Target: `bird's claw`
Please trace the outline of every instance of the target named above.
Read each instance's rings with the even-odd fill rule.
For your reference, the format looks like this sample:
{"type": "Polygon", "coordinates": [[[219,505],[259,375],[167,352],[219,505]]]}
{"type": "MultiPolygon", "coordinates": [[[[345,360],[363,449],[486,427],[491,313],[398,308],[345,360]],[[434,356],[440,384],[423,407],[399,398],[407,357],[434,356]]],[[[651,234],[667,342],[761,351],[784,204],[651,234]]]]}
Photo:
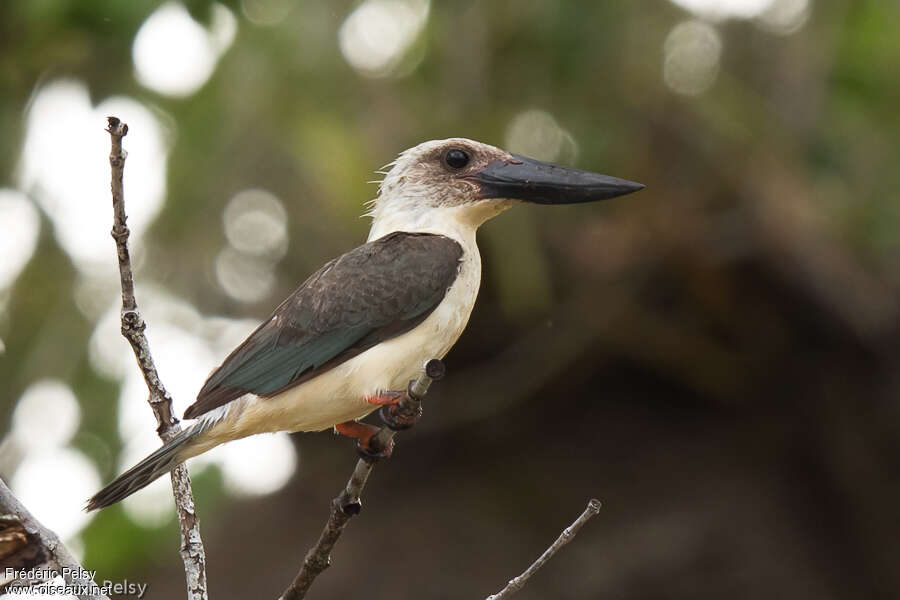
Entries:
{"type": "Polygon", "coordinates": [[[374,442],[379,431],[379,428],[369,424],[356,421],[347,421],[335,425],[335,430],[342,435],[356,439],[357,452],[362,459],[373,462],[390,456],[393,448],[393,440],[390,441],[387,448],[378,449],[381,445],[379,441],[374,442]]]}
{"type": "Polygon", "coordinates": [[[372,440],[364,440],[358,439],[356,446],[357,454],[364,460],[368,462],[376,462],[382,459],[389,458],[392,454],[394,444],[392,439],[386,447],[380,450],[376,450],[370,442],[372,440]]]}
{"type": "Polygon", "coordinates": [[[418,422],[422,415],[422,410],[421,405],[417,404],[410,409],[404,410],[398,405],[383,406],[379,412],[380,417],[387,427],[394,431],[402,431],[410,428],[418,422]]]}

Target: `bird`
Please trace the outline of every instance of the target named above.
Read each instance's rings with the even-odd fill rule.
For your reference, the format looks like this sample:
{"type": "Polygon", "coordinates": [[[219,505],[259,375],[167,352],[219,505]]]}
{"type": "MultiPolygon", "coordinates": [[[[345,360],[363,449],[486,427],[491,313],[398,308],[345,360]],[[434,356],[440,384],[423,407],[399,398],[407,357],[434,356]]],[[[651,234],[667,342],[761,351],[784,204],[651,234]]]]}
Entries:
{"type": "Polygon", "coordinates": [[[477,298],[481,277],[481,258],[476,242],[476,231],[483,223],[519,203],[551,205],[593,202],[636,192],[645,186],[636,182],[531,159],[465,137],[427,141],[404,151],[381,171],[384,177],[366,215],[372,218],[367,241],[321,267],[288,296],[207,378],[194,403],[183,414],[195,422],[87,500],[86,511],[117,503],[188,459],[223,443],[259,433],[334,430],[355,439],[364,453],[377,427],[359,421],[380,406],[394,404],[426,359],[443,359],[464,331],[477,298]]]}

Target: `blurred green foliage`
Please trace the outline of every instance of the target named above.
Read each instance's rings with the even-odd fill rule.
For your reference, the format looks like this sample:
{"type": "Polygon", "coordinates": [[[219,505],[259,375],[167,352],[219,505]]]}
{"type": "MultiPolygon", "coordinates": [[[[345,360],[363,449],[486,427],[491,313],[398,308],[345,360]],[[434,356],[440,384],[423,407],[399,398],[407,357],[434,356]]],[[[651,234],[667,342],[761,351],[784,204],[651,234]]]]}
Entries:
{"type": "MultiPolygon", "coordinates": [[[[30,0],[0,2],[0,172],[7,187],[15,187],[29,99],[46,83],[66,77],[85,82],[95,103],[113,95],[130,95],[156,110],[170,144],[165,205],[149,232],[137,281],[156,284],[208,314],[260,318],[320,264],[366,238],[363,202],[376,194],[372,172],[406,148],[430,138],[464,136],[503,146],[514,117],[535,108],[551,114],[577,145],[576,166],[642,181],[648,190],[610,205],[543,211],[532,207],[489,224],[481,235],[486,277],[471,328],[449,359],[457,404],[435,417],[469,423],[462,394],[486,365],[528,380],[502,416],[483,410],[496,423],[522,409],[521,435],[543,435],[544,411],[564,406],[575,422],[599,403],[636,400],[637,409],[615,426],[615,415],[584,434],[593,441],[617,427],[649,441],[645,420],[697,425],[697,437],[718,445],[713,429],[747,442],[727,471],[765,489],[771,471],[740,470],[763,446],[771,447],[775,465],[792,465],[787,432],[821,427],[819,442],[797,441],[811,457],[831,456],[833,440],[872,439],[873,448],[820,464],[834,503],[822,522],[841,516],[851,534],[809,533],[817,527],[782,523],[757,553],[787,537],[798,540],[798,586],[817,577],[845,553],[803,549],[810,537],[857,554],[861,575],[830,580],[831,597],[882,597],[900,581],[888,568],[900,549],[894,517],[877,533],[879,511],[900,499],[889,465],[897,465],[897,289],[900,284],[900,77],[900,3],[872,1],[814,1],[807,23],[790,35],[775,35],[751,20],[735,19],[711,23],[723,43],[717,78],[700,96],[678,96],[663,81],[664,44],[674,25],[693,17],[674,4],[657,0],[622,2],[570,1],[432,2],[426,25],[405,55],[400,77],[366,78],[344,60],[337,41],[339,27],[358,3],[301,0],[273,27],[247,21],[239,1],[224,2],[238,19],[237,36],[205,86],[185,99],[158,94],[137,83],[130,50],[135,33],[160,2],[30,0]],[[276,285],[264,299],[247,305],[229,297],[216,282],[215,257],[225,243],[221,212],[235,192],[256,186],[274,193],[288,209],[288,254],[276,265],[276,285]],[[835,467],[867,470],[864,484],[835,467]],[[756,440],[749,426],[769,432],[756,440]],[[548,358],[543,348],[564,349],[548,358]]],[[[115,472],[117,383],[95,373],[86,350],[95,324],[75,305],[76,272],[44,215],[38,250],[11,289],[0,317],[0,425],[6,431],[15,401],[36,378],[57,377],[73,386],[81,403],[83,424],[73,444],[98,463],[104,482],[115,472]]],[[[175,527],[143,530],[114,508],[102,512],[83,533],[86,564],[107,576],[160,577],[155,589],[178,590],[175,527]]],[[[215,471],[205,471],[195,482],[211,563],[229,564],[232,552],[263,571],[269,558],[225,549],[235,512],[215,471]]],[[[273,574],[272,597],[310,541],[325,504],[311,502],[332,489],[308,475],[296,506],[314,525],[299,527],[300,515],[280,513],[286,538],[296,549],[273,574]]],[[[484,528],[510,517],[491,513],[506,489],[516,489],[526,515],[557,501],[552,486],[498,473],[495,482],[480,481],[484,528]]],[[[743,579],[725,566],[703,586],[677,588],[670,597],[716,597],[743,579]]],[[[775,493],[789,522],[812,502],[789,473],[775,493]]],[[[584,478],[572,461],[535,465],[537,477],[584,478]]],[[[767,585],[764,558],[749,591],[791,594],[787,577],[767,585]]],[[[557,577],[533,597],[592,598],[568,588],[557,577]]],[[[628,579],[616,597],[656,597],[647,584],[628,579]]],[[[482,452],[496,451],[486,440],[505,437],[497,423],[470,442],[482,452]]],[[[509,380],[482,382],[471,398],[495,398],[509,380]]],[[[209,23],[211,1],[193,0],[185,4],[200,23],[209,23]]],[[[621,501],[652,513],[643,488],[621,501]]],[[[596,555],[557,568],[590,574],[596,555]]],[[[473,573],[473,582],[508,579],[512,572],[473,573]]],[[[613,482],[617,475],[597,465],[587,478],[613,482]]],[[[653,447],[659,456],[682,446],[668,439],[653,447]]],[[[617,460],[642,474],[648,463],[630,463],[625,451],[617,460]]],[[[706,566],[689,564],[681,572],[705,573],[706,566]]],[[[717,478],[699,466],[693,478],[717,478]]],[[[629,525],[611,516],[610,530],[629,525]]],[[[245,500],[241,510],[264,511],[245,500]]],[[[557,418],[556,427],[579,429],[557,418]]]]}

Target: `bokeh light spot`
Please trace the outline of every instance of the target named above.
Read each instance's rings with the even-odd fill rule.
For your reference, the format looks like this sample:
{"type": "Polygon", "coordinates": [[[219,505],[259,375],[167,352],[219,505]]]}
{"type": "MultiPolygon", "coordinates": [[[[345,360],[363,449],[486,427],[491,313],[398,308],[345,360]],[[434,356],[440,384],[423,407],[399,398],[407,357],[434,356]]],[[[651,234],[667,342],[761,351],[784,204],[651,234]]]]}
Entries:
{"type": "Polygon", "coordinates": [[[664,45],[664,54],[663,73],[665,82],[669,88],[679,94],[692,96],[701,94],[712,86],[718,74],[722,47],[721,37],[715,28],[704,22],[692,20],[677,24],[668,35],[664,45]]]}
{"type": "Polygon", "coordinates": [[[728,18],[742,18],[747,19],[757,17],[769,8],[774,0],[670,0],[675,4],[701,17],[716,20],[728,18]]]}
{"type": "Polygon", "coordinates": [[[275,283],[275,279],[271,262],[246,255],[231,247],[225,247],[218,255],[216,261],[216,272],[217,280],[223,290],[231,297],[236,300],[249,303],[256,302],[266,297],[271,291],[275,283]]]}
{"type": "Polygon", "coordinates": [[[169,1],[156,9],[143,23],[136,34],[132,48],[132,56],[138,80],[146,87],[162,94],[173,96],[189,96],[205,84],[213,72],[220,56],[232,43],[236,30],[236,20],[228,9],[220,5],[214,6],[210,30],[194,20],[182,4],[169,1]]]}
{"type": "Polygon", "coordinates": [[[284,20],[296,4],[295,0],[241,0],[241,10],[245,17],[251,22],[257,25],[268,26],[276,25],[284,20]]]}
{"type": "Polygon", "coordinates": [[[260,495],[272,493],[283,487],[290,479],[297,465],[296,451],[287,433],[256,435],[230,442],[218,447],[211,452],[212,458],[220,464],[227,490],[238,495],[260,495]]]}
{"type": "Polygon", "coordinates": [[[71,440],[79,426],[81,418],[80,407],[74,393],[69,386],[58,380],[46,379],[31,384],[22,395],[17,403],[12,418],[12,433],[18,445],[27,452],[44,450],[63,446],[71,440]]]}
{"type": "Polygon", "coordinates": [[[287,213],[279,199],[267,191],[258,189],[240,191],[229,202],[223,214],[223,223],[226,236],[230,244],[239,251],[256,256],[265,256],[271,259],[280,259],[287,250],[287,213]]]}
{"type": "Polygon", "coordinates": [[[545,111],[537,110],[529,110],[518,114],[511,121],[507,129],[505,146],[509,151],[545,161],[557,161],[569,163],[574,162],[577,152],[577,144],[569,132],[561,128],[554,117],[545,111]]]}
{"type": "Polygon", "coordinates": [[[362,74],[373,77],[381,77],[396,74],[396,70],[405,54],[416,39],[426,23],[430,6],[429,0],[366,0],[349,15],[339,30],[339,43],[342,54],[350,65],[362,74]]]}
{"type": "Polygon", "coordinates": [[[810,0],[775,0],[757,19],[758,24],[764,29],[772,33],[783,35],[788,35],[800,29],[807,21],[811,13],[810,0]]]}
{"type": "Polygon", "coordinates": [[[81,503],[100,487],[100,479],[94,464],[80,452],[70,448],[59,448],[49,452],[31,453],[22,461],[11,479],[10,486],[16,496],[43,525],[56,532],[64,541],[75,536],[97,513],[84,513],[81,503]]]}
{"type": "Polygon", "coordinates": [[[133,250],[137,255],[143,233],[161,208],[165,190],[167,148],[159,121],[144,105],[130,98],[119,97],[111,98],[92,108],[87,89],[80,81],[60,80],[48,84],[37,91],[28,112],[25,138],[19,175],[20,185],[38,204],[52,221],[57,241],[82,272],[107,274],[114,279],[116,273],[114,245],[109,236],[111,217],[109,205],[109,167],[106,161],[96,159],[109,154],[109,136],[103,130],[107,115],[116,115],[141,134],[128,138],[128,165],[124,175],[128,198],[129,225],[133,250]]]}
{"type": "Polygon", "coordinates": [[[0,223],[3,227],[3,234],[0,239],[0,290],[10,287],[30,259],[35,249],[40,231],[40,220],[38,212],[27,197],[22,193],[9,189],[0,189],[0,223]]]}

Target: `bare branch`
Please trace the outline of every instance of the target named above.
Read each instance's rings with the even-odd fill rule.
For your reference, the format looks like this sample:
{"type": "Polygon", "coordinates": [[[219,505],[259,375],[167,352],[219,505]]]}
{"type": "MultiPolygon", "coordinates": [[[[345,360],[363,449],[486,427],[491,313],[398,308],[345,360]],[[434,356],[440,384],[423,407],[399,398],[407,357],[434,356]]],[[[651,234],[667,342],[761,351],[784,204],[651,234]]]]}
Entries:
{"type": "MultiPolygon", "coordinates": [[[[51,569],[61,576],[68,586],[81,590],[77,597],[89,600],[110,600],[95,583],[91,575],[70,553],[54,532],[45,527],[33,517],[11,492],[4,482],[0,479],[0,515],[3,515],[3,526],[2,545],[5,553],[1,557],[5,566],[25,570],[37,567],[43,567],[51,569]],[[23,558],[26,562],[17,562],[16,557],[23,558]],[[27,551],[28,557],[23,557],[23,551],[27,551]]],[[[0,590],[5,589],[11,584],[30,583],[13,579],[0,581],[0,590]]]]}
{"type": "Polygon", "coordinates": [[[489,596],[486,600],[505,600],[525,586],[531,577],[563,547],[572,540],[584,524],[599,512],[601,505],[600,501],[596,499],[591,499],[583,513],[568,527],[562,533],[553,543],[525,572],[509,581],[506,587],[496,594],[489,596]]]}
{"type": "MultiPolygon", "coordinates": [[[[280,600],[302,600],[317,576],[331,565],[331,552],[350,519],[360,513],[362,506],[361,495],[377,459],[360,457],[344,489],[332,501],[331,512],[319,539],[306,555],[299,571],[292,582],[282,594],[280,600]]],[[[407,392],[400,399],[397,405],[383,408],[382,414],[390,425],[383,427],[372,437],[370,443],[375,452],[391,448],[396,430],[412,427],[421,415],[421,401],[432,382],[443,377],[446,368],[440,360],[434,359],[427,362],[416,379],[410,382],[407,392]]]]}
{"type": "MultiPolygon", "coordinates": [[[[122,138],[128,133],[128,126],[117,118],[110,115],[107,129],[111,138],[111,150],[109,158],[112,173],[111,186],[114,220],[111,234],[116,243],[122,294],[121,332],[131,345],[149,391],[148,400],[157,422],[157,433],[164,442],[172,439],[182,428],[172,412],[172,399],[159,378],[144,331],[146,326],[136,304],[132,270],[128,245],[129,230],[126,225],[127,217],[124,205],[123,173],[126,154],[122,147],[122,138]]],[[[186,467],[182,463],[171,472],[173,493],[178,514],[181,536],[181,554],[184,565],[187,583],[187,596],[189,600],[207,600],[206,558],[199,530],[199,520],[196,515],[189,474],[186,467]]]]}

